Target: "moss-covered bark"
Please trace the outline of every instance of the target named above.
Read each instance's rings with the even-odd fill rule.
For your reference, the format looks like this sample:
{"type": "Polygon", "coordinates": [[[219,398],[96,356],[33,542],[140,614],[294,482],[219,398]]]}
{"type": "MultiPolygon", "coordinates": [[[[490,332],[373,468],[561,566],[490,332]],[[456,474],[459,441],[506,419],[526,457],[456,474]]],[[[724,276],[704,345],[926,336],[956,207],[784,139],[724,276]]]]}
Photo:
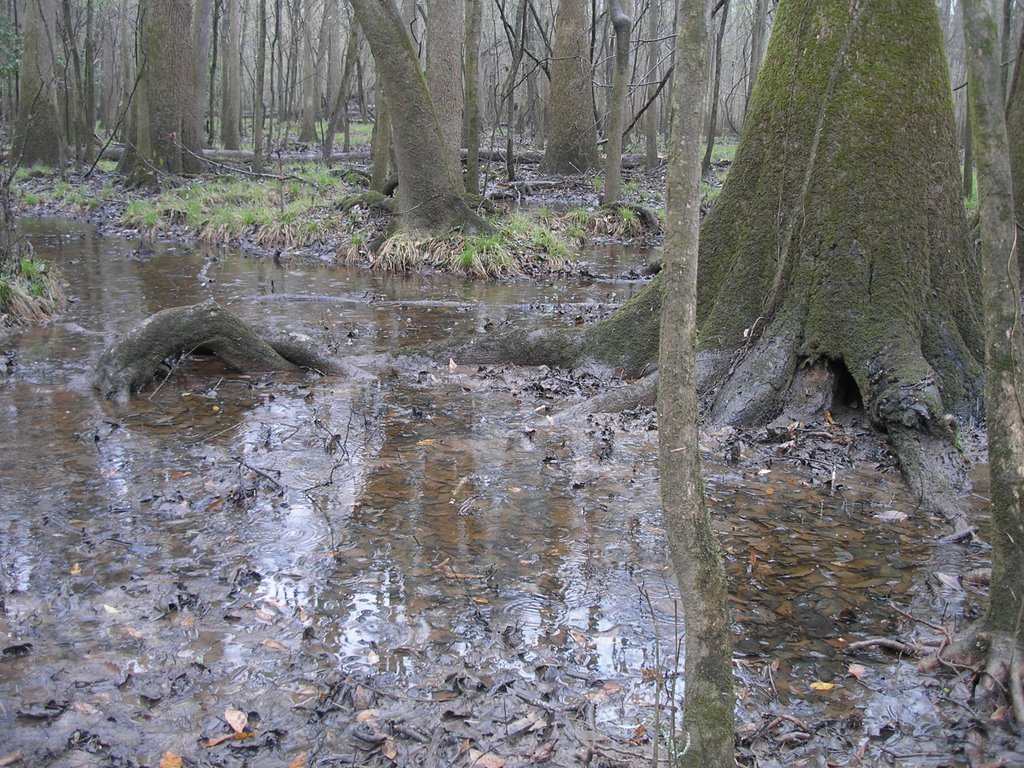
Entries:
{"type": "MultiPolygon", "coordinates": [[[[1018,237],[1024,233],[1024,30],[1023,28],[1018,46],[1013,80],[1006,113],[1006,124],[1009,141],[1010,162],[1012,173],[1015,217],[1018,225],[1018,237]]],[[[1022,277],[1024,281],[1024,260],[1018,259],[1022,277]]]]}
{"type": "Polygon", "coordinates": [[[1024,390],[1024,342],[1021,325],[1021,302],[1017,244],[1007,128],[1003,115],[1002,85],[999,66],[997,24],[991,6],[978,0],[965,3],[965,32],[977,155],[985,327],[986,395],[986,418],[989,442],[993,558],[989,610],[984,624],[991,633],[1014,639],[1019,653],[1024,650],[1022,615],[1024,608],[1024,390]]]}
{"type": "Polygon", "coordinates": [[[959,192],[949,84],[936,9],[928,0],[878,0],[851,8],[847,0],[781,1],[768,54],[756,84],[739,151],[723,191],[702,227],[700,291],[701,347],[706,350],[749,350],[719,395],[715,412],[733,421],[761,420],[783,408],[789,382],[799,359],[841,360],[854,377],[872,415],[881,423],[944,432],[943,412],[971,403],[977,395],[980,327],[971,286],[975,274],[959,192]]]}
{"type": "Polygon", "coordinates": [[[211,300],[200,304],[170,308],[156,313],[113,343],[102,354],[98,363],[94,385],[105,398],[123,401],[152,381],[164,361],[202,349],[214,354],[230,367],[245,371],[268,371],[307,368],[326,373],[342,373],[343,367],[305,337],[293,335],[270,339],[260,335],[253,328],[226,309],[211,300]]]}
{"type": "Polygon", "coordinates": [[[423,70],[419,65],[417,53],[392,0],[352,0],[353,9],[368,41],[382,81],[390,109],[395,155],[400,184],[399,191],[400,222],[403,229],[412,232],[436,233],[455,228],[474,231],[487,227],[466,205],[461,195],[462,183],[444,160],[445,155],[441,129],[423,70]]]}

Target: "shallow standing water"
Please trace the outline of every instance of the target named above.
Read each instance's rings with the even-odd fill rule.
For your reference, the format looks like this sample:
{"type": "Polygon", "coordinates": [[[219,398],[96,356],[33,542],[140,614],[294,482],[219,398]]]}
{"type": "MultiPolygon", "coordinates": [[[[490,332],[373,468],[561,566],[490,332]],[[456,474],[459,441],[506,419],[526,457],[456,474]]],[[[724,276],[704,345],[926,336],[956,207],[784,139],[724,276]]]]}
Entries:
{"type": "MultiPolygon", "coordinates": [[[[7,344],[18,366],[0,385],[0,629],[5,649],[0,666],[0,759],[17,751],[26,765],[157,765],[168,750],[197,765],[436,764],[479,764],[483,754],[518,763],[572,760],[562,714],[579,710],[582,728],[606,738],[593,751],[608,763],[631,764],[649,754],[658,676],[671,681],[678,609],[665,552],[656,478],[657,431],[620,425],[559,426],[546,413],[573,384],[553,371],[532,384],[437,361],[352,379],[238,375],[209,362],[189,366],[123,408],[98,401],[90,387],[91,366],[107,340],[158,309],[215,298],[258,326],[300,330],[338,343],[355,358],[463,333],[492,332],[529,318],[572,324],[596,306],[622,302],[639,287],[620,280],[484,283],[443,276],[393,276],[285,265],[169,244],[139,258],[130,243],[97,237],[88,226],[42,221],[28,226],[39,255],[62,265],[75,304],[51,327],[16,332],[7,344]],[[533,720],[507,712],[507,695],[534,708],[533,720]],[[241,729],[225,725],[227,711],[246,713],[241,729]]],[[[707,456],[708,491],[730,563],[742,715],[749,724],[765,712],[793,714],[836,734],[827,749],[838,749],[857,733],[895,753],[918,750],[917,765],[956,765],[943,751],[939,717],[911,665],[877,654],[861,681],[848,676],[847,642],[891,633],[902,611],[960,612],[965,596],[932,576],[968,567],[963,549],[931,543],[939,528],[909,500],[896,477],[867,467],[842,467],[837,492],[794,464],[730,466],[707,456]],[[912,513],[906,522],[881,522],[873,516],[894,509],[912,513]],[[837,684],[825,693],[809,687],[823,681],[837,684]]],[[[592,273],[613,276],[645,260],[644,254],[597,252],[592,273]]]]}

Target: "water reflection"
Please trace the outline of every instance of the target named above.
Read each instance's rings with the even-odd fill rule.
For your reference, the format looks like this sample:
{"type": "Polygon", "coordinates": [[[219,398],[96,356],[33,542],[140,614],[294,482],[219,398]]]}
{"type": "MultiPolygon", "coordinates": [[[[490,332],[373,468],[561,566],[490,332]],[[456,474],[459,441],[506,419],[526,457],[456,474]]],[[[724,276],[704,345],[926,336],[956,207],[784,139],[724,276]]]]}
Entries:
{"type": "MultiPolygon", "coordinates": [[[[89,386],[90,368],[108,337],[164,306],[218,298],[258,325],[312,330],[338,341],[354,353],[376,352],[476,328],[484,322],[513,322],[559,304],[607,301],[637,288],[600,281],[473,283],[438,275],[400,276],[288,266],[168,245],[141,261],[128,245],[98,238],[87,228],[43,224],[33,233],[38,253],[63,264],[76,301],[57,325],[15,333],[18,369],[0,385],[4,417],[0,422],[0,570],[4,599],[0,629],[10,641],[34,643],[29,659],[0,665],[0,696],[17,700],[34,691],[43,702],[65,678],[50,674],[88,656],[159,688],[158,712],[129,742],[156,754],[195,737],[195,720],[232,702],[260,701],[265,713],[315,699],[324,676],[361,669],[406,678],[411,689],[453,658],[534,678],[531,670],[547,664],[638,689],[629,707],[600,702],[596,721],[634,726],[648,715],[653,689],[646,671],[672,655],[679,610],[667,565],[656,478],[656,432],[615,431],[613,453],[602,451],[600,436],[551,424],[528,405],[442,365],[420,378],[306,379],[300,376],[241,376],[210,363],[183,370],[153,394],[121,408],[97,402],[89,386]],[[172,679],[188,680],[188,691],[172,698],[162,691],[172,679]]],[[[783,703],[807,701],[811,681],[845,678],[844,642],[888,631],[897,608],[960,606],[964,598],[928,590],[924,577],[938,565],[955,571],[962,549],[931,545],[935,522],[918,512],[907,523],[881,524],[872,516],[885,508],[916,509],[889,479],[870,471],[844,473],[838,495],[778,468],[766,475],[710,464],[707,490],[728,553],[738,654],[745,685],[773,689],[783,703]]],[[[84,685],[83,700],[98,709],[142,707],[137,689],[107,682],[84,685]]],[[[56,737],[6,708],[0,726],[31,748],[56,737]]],[[[859,706],[870,719],[879,698],[863,686],[843,685],[831,696],[828,707],[859,706]]],[[[880,693],[907,684],[897,676],[880,693]]]]}

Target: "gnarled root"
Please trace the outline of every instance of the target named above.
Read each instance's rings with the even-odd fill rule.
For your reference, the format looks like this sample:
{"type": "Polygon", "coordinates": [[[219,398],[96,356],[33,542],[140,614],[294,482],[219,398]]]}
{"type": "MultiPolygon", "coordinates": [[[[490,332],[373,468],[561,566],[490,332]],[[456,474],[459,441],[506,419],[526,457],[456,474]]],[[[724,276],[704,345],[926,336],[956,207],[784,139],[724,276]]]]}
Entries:
{"type": "Polygon", "coordinates": [[[983,704],[997,706],[1008,700],[1016,720],[1018,733],[1024,738],[1024,647],[1008,632],[989,632],[976,628],[940,652],[925,659],[918,666],[927,672],[943,664],[955,667],[973,669],[975,673],[975,684],[974,693],[976,700],[983,704]]]}
{"type": "Polygon", "coordinates": [[[94,386],[106,398],[123,402],[153,379],[163,361],[202,349],[218,357],[231,368],[244,371],[262,371],[312,369],[322,373],[342,373],[344,367],[321,349],[310,338],[293,334],[270,340],[260,335],[249,325],[225,308],[210,300],[200,304],[171,308],[156,313],[113,343],[102,354],[98,363],[94,386]]]}

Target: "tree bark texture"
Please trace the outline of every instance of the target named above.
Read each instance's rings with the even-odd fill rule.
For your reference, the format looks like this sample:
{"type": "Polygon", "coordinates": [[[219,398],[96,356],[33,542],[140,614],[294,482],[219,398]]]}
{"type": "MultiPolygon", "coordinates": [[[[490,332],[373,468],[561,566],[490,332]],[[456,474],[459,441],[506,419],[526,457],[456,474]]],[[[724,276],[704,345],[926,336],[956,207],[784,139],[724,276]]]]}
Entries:
{"type": "Polygon", "coordinates": [[[974,133],[978,170],[979,204],[981,228],[981,257],[985,327],[985,395],[991,483],[992,573],[989,608],[984,627],[994,635],[1002,635],[1016,646],[1018,675],[1024,646],[1021,619],[1024,602],[1024,329],[1021,325],[1020,278],[1008,138],[1004,116],[1003,83],[1000,70],[1000,51],[995,0],[968,0],[965,4],[965,33],[974,122],[974,133]]]}
{"type": "Polygon", "coordinates": [[[241,116],[241,73],[240,69],[241,21],[240,0],[223,0],[224,15],[221,22],[222,36],[222,74],[221,137],[224,148],[230,150],[240,149],[240,141],[239,128],[241,116]]]}
{"type": "MultiPolygon", "coordinates": [[[[193,64],[194,114],[196,122],[196,136],[204,137],[204,123],[203,116],[207,108],[207,96],[211,42],[213,25],[213,0],[197,0],[193,22],[193,64]]],[[[211,113],[209,117],[212,122],[214,116],[211,113]]]]}
{"type": "Polygon", "coordinates": [[[13,154],[24,167],[36,164],[60,167],[64,158],[64,145],[58,117],[54,61],[57,36],[57,12],[55,0],[27,0],[22,38],[23,59],[19,72],[19,109],[13,137],[13,154]]]}
{"type": "MultiPolygon", "coordinates": [[[[1018,227],[1018,241],[1024,234],[1024,30],[1023,28],[1017,50],[1006,115],[1006,124],[1008,136],[1015,206],[1015,217],[1018,227]]],[[[1018,258],[1022,280],[1024,282],[1024,260],[1018,258]]]]}
{"type": "Polygon", "coordinates": [[[427,7],[427,30],[426,77],[440,128],[445,164],[460,190],[464,188],[460,155],[463,121],[463,64],[462,47],[465,35],[465,8],[463,0],[429,0],[427,7]]]}
{"type": "Polygon", "coordinates": [[[717,130],[722,68],[723,44],[728,20],[729,2],[725,0],[719,11],[721,15],[715,40],[714,55],[714,67],[713,82],[710,95],[710,112],[708,120],[708,128],[706,136],[706,148],[701,165],[702,176],[708,173],[710,169],[717,130]]]}
{"type": "Polygon", "coordinates": [[[755,0],[752,23],[750,61],[746,96],[745,111],[749,109],[752,94],[760,69],[764,55],[765,45],[765,40],[767,36],[767,14],[768,0],[755,0]]]}
{"type": "Polygon", "coordinates": [[[303,9],[300,39],[299,43],[302,53],[301,88],[301,123],[299,141],[305,143],[314,143],[317,139],[316,129],[318,98],[318,85],[315,38],[313,30],[313,0],[303,0],[303,9]]]}
{"type": "Polygon", "coordinates": [[[606,133],[606,159],[603,204],[608,205],[618,202],[621,198],[622,138],[625,115],[626,100],[628,93],[630,70],[630,43],[632,24],[627,0],[611,0],[611,10],[615,44],[615,64],[606,133]]]}
{"type": "Polygon", "coordinates": [[[600,159],[598,155],[588,30],[588,5],[586,0],[559,0],[555,21],[554,57],[550,65],[551,71],[548,124],[548,141],[541,169],[547,173],[584,173],[599,167],[600,159]]]}
{"type": "Polygon", "coordinates": [[[659,63],[660,47],[657,40],[659,29],[660,4],[659,0],[650,0],[646,30],[647,64],[647,83],[645,95],[648,106],[645,112],[644,119],[645,151],[645,168],[652,169],[657,167],[660,161],[658,154],[658,124],[657,111],[653,106],[658,90],[657,76],[659,63]]]}
{"type": "Polygon", "coordinates": [[[729,768],[734,767],[735,699],[732,682],[732,660],[726,575],[717,537],[705,504],[700,463],[696,366],[696,297],[700,220],[701,141],[705,120],[709,7],[707,0],[680,0],[672,105],[674,115],[667,176],[664,297],[662,301],[658,392],[660,480],[666,532],[684,613],[685,641],[683,729],[688,749],[672,763],[680,767],[729,768]]]}
{"type": "Polygon", "coordinates": [[[265,86],[266,64],[267,15],[266,0],[258,0],[257,19],[255,76],[254,91],[253,137],[254,169],[258,172],[262,170],[264,153],[264,134],[265,102],[264,98],[265,86]]]}
{"type": "Polygon", "coordinates": [[[480,195],[480,157],[481,111],[479,92],[480,47],[482,19],[483,0],[467,0],[468,4],[467,8],[464,81],[465,87],[465,103],[464,107],[466,143],[467,149],[465,184],[467,192],[473,195],[480,195]]]}
{"type": "Polygon", "coordinates": [[[401,227],[409,232],[441,232],[459,227],[477,229],[484,225],[463,200],[459,180],[453,177],[444,159],[444,147],[441,130],[424,74],[419,64],[416,48],[408,34],[393,0],[352,0],[352,5],[372,51],[392,114],[395,155],[399,178],[399,215],[401,227]]]}
{"type": "Polygon", "coordinates": [[[98,363],[94,385],[105,398],[123,402],[153,380],[164,361],[186,355],[201,349],[213,354],[233,369],[251,372],[285,370],[312,369],[325,373],[336,373],[342,370],[341,366],[320,350],[306,337],[293,335],[269,341],[228,310],[210,300],[204,303],[167,309],[157,312],[120,338],[104,351],[98,363]]]}

